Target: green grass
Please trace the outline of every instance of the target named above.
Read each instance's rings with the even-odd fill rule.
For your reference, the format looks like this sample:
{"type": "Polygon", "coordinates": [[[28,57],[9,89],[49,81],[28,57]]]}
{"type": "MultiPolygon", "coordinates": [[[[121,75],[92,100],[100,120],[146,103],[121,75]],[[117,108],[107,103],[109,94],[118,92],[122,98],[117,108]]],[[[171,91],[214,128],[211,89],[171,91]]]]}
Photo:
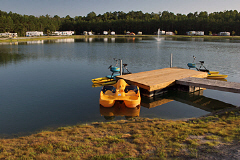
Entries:
{"type": "MultiPolygon", "coordinates": [[[[9,42],[22,42],[31,41],[46,40],[63,39],[72,38],[76,39],[85,38],[120,38],[133,37],[131,38],[138,37],[157,37],[157,35],[134,35],[136,36],[130,35],[75,35],[71,36],[49,36],[31,37],[27,37],[9,38],[0,38],[0,43],[9,42]]],[[[209,35],[201,36],[197,36],[179,35],[162,35],[162,37],[173,38],[203,38],[207,40],[218,39],[227,39],[236,40],[240,40],[240,36],[207,36],[209,35]]]]}
{"type": "Polygon", "coordinates": [[[228,145],[235,141],[239,141],[240,134],[240,130],[239,126],[240,122],[240,112],[238,108],[238,111],[226,113],[222,115],[195,119],[193,119],[186,121],[177,121],[157,119],[151,119],[139,118],[123,121],[124,120],[107,123],[95,123],[87,125],[83,125],[64,127],[59,128],[55,131],[45,131],[35,134],[29,136],[12,139],[0,139],[0,159],[97,159],[107,159],[105,160],[119,159],[179,159],[201,158],[201,151],[208,151],[210,152],[217,151],[216,146],[225,144],[228,145]]]}

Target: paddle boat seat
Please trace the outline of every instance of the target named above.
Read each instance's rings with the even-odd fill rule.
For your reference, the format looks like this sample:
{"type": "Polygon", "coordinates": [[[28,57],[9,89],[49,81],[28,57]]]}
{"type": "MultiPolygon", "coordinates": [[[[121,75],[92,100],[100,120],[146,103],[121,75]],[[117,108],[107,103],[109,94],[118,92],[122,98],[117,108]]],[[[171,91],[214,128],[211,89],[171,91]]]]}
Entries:
{"type": "Polygon", "coordinates": [[[106,91],[108,91],[108,90],[112,92],[113,93],[117,92],[116,91],[116,88],[113,86],[103,86],[102,91],[105,95],[106,91]]]}
{"type": "Polygon", "coordinates": [[[190,68],[196,68],[196,67],[195,63],[189,63],[186,65],[190,68]]]}
{"type": "Polygon", "coordinates": [[[135,92],[137,94],[138,93],[138,89],[136,85],[129,85],[131,86],[126,86],[124,91],[126,92],[124,93],[128,93],[128,91],[132,91],[131,90],[135,92]]]}

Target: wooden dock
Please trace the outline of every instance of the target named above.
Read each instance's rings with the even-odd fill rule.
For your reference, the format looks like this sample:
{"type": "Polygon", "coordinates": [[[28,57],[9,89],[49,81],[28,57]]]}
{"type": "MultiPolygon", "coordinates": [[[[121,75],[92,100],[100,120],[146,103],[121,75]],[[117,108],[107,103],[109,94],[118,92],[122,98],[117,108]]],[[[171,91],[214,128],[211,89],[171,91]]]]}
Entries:
{"type": "Polygon", "coordinates": [[[147,91],[148,96],[150,97],[154,95],[158,92],[162,91],[166,88],[175,85],[176,81],[181,79],[190,77],[203,78],[207,77],[207,73],[205,72],[201,72],[193,70],[178,68],[173,67],[175,68],[167,68],[142,72],[130,74],[119,76],[116,77],[117,81],[119,79],[124,79],[127,83],[138,86],[145,91],[147,91]]]}
{"type": "Polygon", "coordinates": [[[201,87],[209,89],[218,90],[227,92],[240,93],[240,83],[232,82],[222,81],[218,80],[206,79],[190,77],[182,79],[176,81],[176,84],[184,85],[188,86],[192,86],[201,87]]]}

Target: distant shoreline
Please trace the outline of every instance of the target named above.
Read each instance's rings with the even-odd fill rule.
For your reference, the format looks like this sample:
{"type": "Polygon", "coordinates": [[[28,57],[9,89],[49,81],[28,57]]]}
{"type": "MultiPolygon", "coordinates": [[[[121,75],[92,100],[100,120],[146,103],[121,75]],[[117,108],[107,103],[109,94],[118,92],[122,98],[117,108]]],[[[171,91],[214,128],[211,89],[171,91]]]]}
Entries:
{"type": "MultiPolygon", "coordinates": [[[[120,38],[133,37],[131,38],[137,37],[135,38],[144,37],[157,37],[157,35],[75,35],[71,36],[49,36],[31,37],[26,37],[8,38],[0,38],[0,43],[7,42],[21,42],[32,41],[45,40],[62,39],[66,39],[71,38],[75,39],[88,38],[120,38]]],[[[213,39],[227,39],[236,40],[240,40],[240,36],[207,36],[209,35],[201,36],[197,36],[179,35],[161,35],[161,37],[176,38],[196,38],[213,39]]]]}

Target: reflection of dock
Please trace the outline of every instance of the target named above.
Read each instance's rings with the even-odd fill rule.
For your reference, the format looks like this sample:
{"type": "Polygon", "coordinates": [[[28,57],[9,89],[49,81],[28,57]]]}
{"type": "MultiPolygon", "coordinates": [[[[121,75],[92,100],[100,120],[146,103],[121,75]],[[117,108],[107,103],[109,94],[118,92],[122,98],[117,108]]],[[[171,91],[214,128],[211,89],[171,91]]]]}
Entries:
{"type": "Polygon", "coordinates": [[[183,94],[178,94],[172,97],[175,100],[179,102],[187,104],[206,111],[213,112],[211,111],[221,110],[225,108],[235,108],[237,107],[231,104],[220,101],[215,99],[209,98],[204,96],[191,93],[181,93],[183,94]]]}
{"type": "Polygon", "coordinates": [[[187,104],[206,111],[210,112],[223,109],[226,108],[236,108],[236,106],[214,99],[206,97],[202,95],[203,90],[200,91],[192,93],[183,92],[179,91],[170,91],[165,94],[160,96],[156,96],[150,99],[148,98],[144,98],[143,96],[141,104],[143,107],[150,108],[156,107],[172,101],[174,100],[182,103],[187,104]]]}
{"type": "Polygon", "coordinates": [[[161,69],[143,72],[136,73],[124,75],[122,76],[118,76],[117,79],[123,78],[127,83],[136,85],[140,87],[140,88],[144,90],[142,93],[146,92],[145,96],[146,95],[150,97],[154,95],[158,92],[163,90],[167,87],[174,85],[176,80],[177,80],[189,77],[195,77],[202,78],[207,77],[207,73],[205,72],[201,72],[193,70],[177,68],[163,68],[165,69],[161,69]]]}
{"type": "Polygon", "coordinates": [[[162,105],[167,103],[173,101],[173,99],[163,98],[154,99],[150,99],[148,98],[144,99],[144,96],[142,99],[141,106],[145,107],[151,109],[149,108],[154,108],[154,107],[162,105]]]}

